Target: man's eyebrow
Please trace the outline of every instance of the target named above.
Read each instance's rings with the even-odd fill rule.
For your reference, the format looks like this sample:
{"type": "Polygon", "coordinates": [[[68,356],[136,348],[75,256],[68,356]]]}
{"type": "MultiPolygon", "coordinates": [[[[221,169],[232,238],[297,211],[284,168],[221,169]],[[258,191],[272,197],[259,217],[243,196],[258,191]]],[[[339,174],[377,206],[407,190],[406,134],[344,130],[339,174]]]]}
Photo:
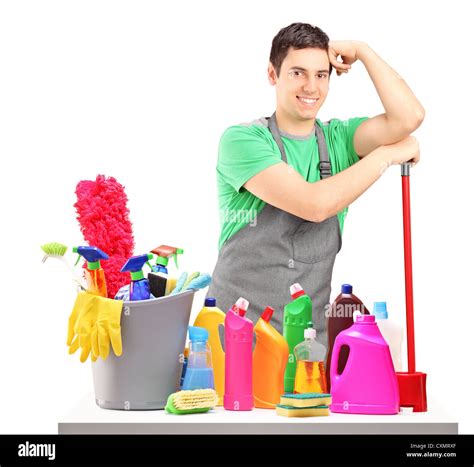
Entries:
{"type": "MultiPolygon", "coordinates": [[[[301,67],[295,66],[293,67],[291,67],[290,70],[301,71],[306,72],[309,71],[301,67]]],[[[328,69],[324,69],[322,70],[318,70],[317,73],[329,73],[329,71],[328,69]]]]}

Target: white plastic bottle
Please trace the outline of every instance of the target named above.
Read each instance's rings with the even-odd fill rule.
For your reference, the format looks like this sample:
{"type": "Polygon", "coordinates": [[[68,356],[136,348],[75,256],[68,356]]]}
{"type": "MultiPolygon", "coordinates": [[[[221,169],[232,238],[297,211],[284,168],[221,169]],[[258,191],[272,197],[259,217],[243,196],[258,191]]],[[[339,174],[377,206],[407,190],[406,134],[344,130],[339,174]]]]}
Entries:
{"type": "Polygon", "coordinates": [[[388,315],[386,302],[374,302],[373,313],[376,319],[377,324],[382,335],[389,346],[391,355],[395,370],[397,372],[402,371],[402,352],[403,328],[389,319],[388,315]]]}

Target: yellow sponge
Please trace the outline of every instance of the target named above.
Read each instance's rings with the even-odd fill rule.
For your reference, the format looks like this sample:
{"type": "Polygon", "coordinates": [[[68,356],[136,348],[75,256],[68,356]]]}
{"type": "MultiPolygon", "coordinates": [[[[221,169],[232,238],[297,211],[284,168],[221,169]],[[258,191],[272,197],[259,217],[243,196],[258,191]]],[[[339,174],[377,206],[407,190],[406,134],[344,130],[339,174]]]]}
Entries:
{"type": "Polygon", "coordinates": [[[285,406],[300,407],[314,407],[322,405],[329,406],[332,401],[331,394],[313,393],[309,393],[295,394],[289,393],[281,396],[280,404],[285,406]]]}
{"type": "Polygon", "coordinates": [[[329,410],[328,406],[323,405],[314,407],[294,407],[282,405],[276,405],[276,413],[279,415],[289,417],[302,417],[325,416],[329,416],[329,410]]]}

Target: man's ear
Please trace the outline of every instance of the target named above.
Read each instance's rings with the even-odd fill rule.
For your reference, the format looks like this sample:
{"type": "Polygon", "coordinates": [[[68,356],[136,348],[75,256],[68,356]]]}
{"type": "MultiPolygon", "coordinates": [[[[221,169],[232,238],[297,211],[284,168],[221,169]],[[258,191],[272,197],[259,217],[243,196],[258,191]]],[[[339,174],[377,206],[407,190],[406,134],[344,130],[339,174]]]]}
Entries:
{"type": "Polygon", "coordinates": [[[275,69],[272,63],[270,61],[268,65],[267,75],[269,82],[272,86],[275,86],[276,84],[277,78],[277,74],[275,69]]]}

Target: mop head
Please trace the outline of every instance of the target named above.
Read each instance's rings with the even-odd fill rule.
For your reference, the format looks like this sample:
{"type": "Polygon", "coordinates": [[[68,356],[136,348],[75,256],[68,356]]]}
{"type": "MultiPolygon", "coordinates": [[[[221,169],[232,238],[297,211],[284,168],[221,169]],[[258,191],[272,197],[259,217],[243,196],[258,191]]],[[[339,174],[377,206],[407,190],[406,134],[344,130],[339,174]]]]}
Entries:
{"type": "Polygon", "coordinates": [[[79,182],[76,188],[77,201],[74,205],[82,234],[86,242],[91,246],[96,246],[109,255],[109,260],[100,263],[104,270],[107,284],[108,298],[114,298],[119,289],[130,281],[129,274],[124,274],[119,271],[126,261],[133,255],[134,247],[134,240],[132,227],[127,206],[128,200],[123,187],[115,178],[98,175],[95,181],[84,180],[79,182]]]}

